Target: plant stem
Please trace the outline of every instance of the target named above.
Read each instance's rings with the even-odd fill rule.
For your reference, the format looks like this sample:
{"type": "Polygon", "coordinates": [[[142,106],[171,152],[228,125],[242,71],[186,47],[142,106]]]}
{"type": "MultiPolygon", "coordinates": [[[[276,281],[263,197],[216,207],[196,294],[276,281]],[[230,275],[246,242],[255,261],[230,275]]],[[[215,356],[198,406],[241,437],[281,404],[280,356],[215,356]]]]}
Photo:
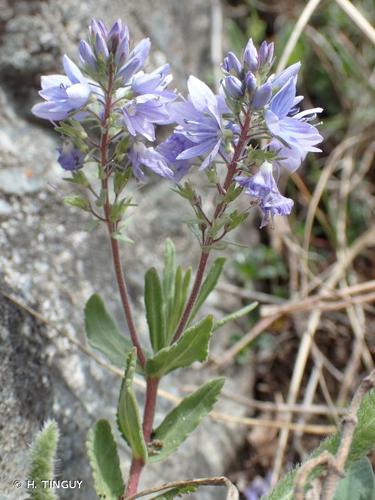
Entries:
{"type": "Polygon", "coordinates": [[[111,250],[115,272],[117,282],[121,300],[123,307],[133,345],[136,347],[138,359],[141,366],[144,367],[146,360],[138,338],[133,318],[129,301],[127,287],[122,268],[119,247],[119,242],[111,236],[112,230],[108,223],[108,228],[110,235],[111,250]]]}
{"type": "Polygon", "coordinates": [[[126,499],[127,497],[135,495],[137,492],[141,473],[144,466],[145,465],[142,459],[133,458],[130,469],[129,474],[129,478],[125,492],[121,498],[126,499]]]}
{"type": "MultiPolygon", "coordinates": [[[[143,420],[143,432],[146,445],[151,441],[156,402],[159,379],[149,377],[147,381],[145,400],[145,404],[143,420]]],[[[129,474],[129,479],[123,499],[133,495],[137,493],[138,486],[141,474],[145,464],[142,459],[138,459],[133,457],[129,474]]]]}
{"type": "Polygon", "coordinates": [[[190,315],[196,300],[203,280],[204,274],[208,259],[210,250],[206,250],[202,251],[196,275],[192,290],[177,329],[172,342],[176,342],[182,334],[185,327],[188,322],[190,315]]]}
{"type": "Polygon", "coordinates": [[[109,138],[108,127],[108,120],[110,116],[112,104],[113,71],[110,69],[108,79],[108,89],[105,95],[104,113],[102,123],[102,132],[100,144],[100,160],[103,174],[102,185],[105,194],[104,209],[104,213],[110,240],[113,264],[121,300],[125,316],[128,326],[132,343],[136,347],[138,359],[142,367],[145,365],[145,357],[139,342],[137,333],[131,310],[126,282],[123,273],[120,254],[119,243],[113,236],[115,225],[110,219],[110,204],[108,190],[108,179],[107,174],[109,138]]]}
{"type": "MultiPolygon", "coordinates": [[[[172,342],[176,342],[180,337],[184,330],[189,320],[190,315],[200,290],[202,283],[208,259],[211,249],[210,248],[214,241],[212,237],[208,237],[205,241],[202,242],[202,250],[197,272],[192,290],[172,342]]],[[[248,140],[248,133],[250,128],[251,118],[251,108],[249,108],[245,115],[244,122],[241,129],[241,133],[233,155],[233,157],[229,165],[223,187],[223,191],[226,192],[230,186],[237,171],[237,164],[241,157],[248,140]]],[[[227,204],[223,200],[216,208],[214,215],[214,220],[221,216],[225,211],[227,204]]]]}
{"type": "Polygon", "coordinates": [[[151,440],[153,423],[154,419],[156,402],[159,379],[150,377],[147,380],[145,403],[143,422],[143,428],[144,438],[147,445],[151,440]]]}

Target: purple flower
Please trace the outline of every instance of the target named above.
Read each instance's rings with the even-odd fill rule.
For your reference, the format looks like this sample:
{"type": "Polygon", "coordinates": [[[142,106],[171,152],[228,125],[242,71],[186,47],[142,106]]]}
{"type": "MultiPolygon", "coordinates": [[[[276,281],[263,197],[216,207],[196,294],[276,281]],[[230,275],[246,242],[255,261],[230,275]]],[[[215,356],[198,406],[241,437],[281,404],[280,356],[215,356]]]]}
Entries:
{"type": "Polygon", "coordinates": [[[63,60],[63,64],[66,75],[50,75],[41,77],[41,84],[42,90],[38,93],[47,101],[35,105],[32,109],[33,114],[41,118],[53,121],[58,121],[66,119],[72,112],[80,109],[87,103],[91,91],[88,83],[77,66],[70,60],[68,56],[64,55],[63,60]]]}
{"type": "Polygon", "coordinates": [[[244,95],[243,87],[242,83],[240,79],[232,75],[228,75],[230,76],[225,77],[222,83],[222,85],[224,89],[226,95],[234,99],[237,99],[244,95]]]}
{"type": "Polygon", "coordinates": [[[269,145],[270,149],[277,152],[279,157],[278,165],[286,168],[293,173],[300,165],[305,158],[308,152],[319,152],[322,151],[314,146],[320,143],[323,139],[316,128],[307,122],[316,116],[316,113],[322,112],[322,108],[316,108],[300,112],[296,106],[301,100],[301,97],[296,97],[296,78],[292,77],[272,98],[268,108],[265,112],[265,120],[268,128],[274,138],[269,145]]]}
{"type": "Polygon", "coordinates": [[[176,98],[176,93],[166,90],[166,88],[173,78],[170,72],[170,68],[169,64],[165,64],[149,74],[140,72],[133,77],[130,83],[130,87],[135,95],[149,94],[161,97],[165,103],[173,100],[176,98]]]}
{"type": "Polygon", "coordinates": [[[275,215],[289,215],[293,207],[294,201],[281,195],[279,191],[275,180],[273,176],[273,165],[268,162],[264,162],[256,174],[250,177],[240,176],[235,179],[241,186],[245,188],[245,193],[252,197],[258,202],[259,206],[263,213],[261,228],[267,225],[272,220],[275,215]]]}
{"type": "Polygon", "coordinates": [[[225,58],[224,59],[223,64],[222,66],[225,72],[233,74],[237,76],[239,76],[240,75],[242,71],[242,67],[241,63],[237,57],[233,52],[229,52],[225,58]]]}
{"type": "Polygon", "coordinates": [[[166,140],[158,145],[156,149],[166,160],[168,164],[174,171],[174,179],[177,183],[186,175],[192,165],[193,161],[192,159],[177,159],[180,154],[185,150],[191,148],[195,144],[183,135],[176,131],[169,136],[166,140]]]}
{"type": "Polygon", "coordinates": [[[267,477],[265,478],[258,476],[253,480],[248,488],[244,491],[244,495],[247,500],[260,500],[263,496],[263,495],[267,494],[270,490],[271,479],[270,474],[267,474],[267,477]]]}
{"type": "Polygon", "coordinates": [[[127,26],[123,26],[121,20],[119,19],[114,23],[109,31],[101,20],[97,20],[93,19],[90,25],[89,30],[91,42],[91,46],[87,44],[90,48],[89,52],[85,42],[80,42],[80,54],[82,61],[93,66],[92,54],[94,56],[95,64],[95,68],[97,60],[102,60],[107,61],[110,54],[113,54],[115,63],[118,65],[123,65],[129,54],[129,32],[127,26]]]}
{"type": "Polygon", "coordinates": [[[289,80],[297,76],[301,67],[301,64],[302,63],[298,62],[288,67],[284,70],[278,75],[277,76],[273,75],[269,78],[269,82],[271,83],[274,90],[277,90],[284,86],[289,80]]]}
{"type": "Polygon", "coordinates": [[[270,83],[267,82],[262,85],[255,90],[254,96],[251,103],[253,108],[256,109],[260,109],[264,108],[266,104],[270,101],[272,94],[272,87],[270,83]]]}
{"type": "Polygon", "coordinates": [[[147,38],[140,41],[130,53],[126,60],[125,64],[119,69],[118,75],[122,77],[124,84],[130,81],[131,77],[143,67],[148,57],[151,44],[150,40],[147,38]]]}
{"type": "Polygon", "coordinates": [[[292,199],[283,196],[278,192],[271,192],[265,198],[261,200],[260,207],[263,213],[263,217],[261,223],[260,228],[267,226],[270,221],[272,221],[274,216],[277,215],[283,216],[288,215],[291,213],[294,203],[292,199]]]}
{"type": "Polygon", "coordinates": [[[145,181],[145,175],[141,168],[142,165],[148,168],[158,175],[165,178],[173,179],[174,174],[167,164],[166,160],[159,152],[152,148],[147,148],[142,142],[135,142],[129,151],[128,156],[131,163],[134,176],[141,181],[145,181]]]}
{"type": "Polygon", "coordinates": [[[171,121],[163,100],[160,96],[150,94],[146,94],[137,97],[125,103],[125,105],[121,108],[123,121],[131,135],[139,134],[151,141],[155,141],[155,124],[166,124],[171,123],[171,121]]]}
{"type": "Polygon", "coordinates": [[[268,162],[264,162],[257,172],[252,177],[240,176],[236,177],[235,179],[241,186],[245,188],[245,192],[251,196],[255,198],[260,199],[264,198],[270,193],[278,190],[276,182],[273,176],[273,169],[272,164],[268,162]]]}
{"type": "Polygon", "coordinates": [[[268,44],[265,40],[260,45],[258,53],[259,62],[259,66],[262,67],[266,65],[271,65],[273,60],[274,50],[274,45],[272,42],[268,44]]]}
{"type": "Polygon", "coordinates": [[[243,63],[245,67],[249,70],[253,72],[257,70],[259,68],[259,64],[258,53],[251,38],[250,38],[245,48],[243,55],[243,63]]]}
{"type": "Polygon", "coordinates": [[[85,155],[79,150],[75,148],[73,144],[69,142],[65,142],[58,150],[59,155],[57,159],[62,168],[68,171],[75,171],[83,166],[83,162],[85,155]]]}
{"type": "Polygon", "coordinates": [[[179,126],[177,131],[191,141],[194,145],[184,150],[177,156],[177,160],[186,160],[202,156],[206,156],[200,167],[201,170],[207,168],[213,161],[217,155],[223,142],[223,137],[221,119],[222,114],[228,110],[223,102],[222,96],[215,96],[208,86],[194,76],[190,76],[188,80],[189,100],[184,102],[171,103],[168,108],[171,117],[179,126]]]}

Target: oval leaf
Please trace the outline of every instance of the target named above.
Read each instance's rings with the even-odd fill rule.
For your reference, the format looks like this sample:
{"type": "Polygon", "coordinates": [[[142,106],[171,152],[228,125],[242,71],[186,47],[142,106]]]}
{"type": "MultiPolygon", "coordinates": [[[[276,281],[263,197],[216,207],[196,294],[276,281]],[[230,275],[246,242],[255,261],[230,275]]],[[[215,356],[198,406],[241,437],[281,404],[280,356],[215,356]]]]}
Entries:
{"type": "Polygon", "coordinates": [[[107,420],[103,419],[98,421],[88,434],[87,445],[88,454],[92,470],[95,485],[95,489],[99,498],[104,498],[110,500],[117,500],[122,494],[124,490],[124,485],[122,477],[117,449],[111,429],[110,423],[107,420]]]}
{"type": "Polygon", "coordinates": [[[85,325],[86,333],[89,345],[94,349],[100,351],[113,364],[123,369],[125,365],[127,356],[133,348],[131,341],[120,333],[116,324],[105,308],[104,302],[98,294],[93,294],[86,304],[84,313],[85,315],[85,325]]]}
{"type": "Polygon", "coordinates": [[[203,361],[207,359],[209,342],[212,333],[213,319],[210,315],[196,325],[185,331],[177,343],[165,348],[160,351],[152,358],[147,361],[146,368],[148,375],[155,377],[159,377],[175,369],[188,366],[197,361],[203,361]]]}
{"type": "Polygon", "coordinates": [[[193,393],[182,400],[166,417],[160,425],[154,432],[153,439],[158,442],[158,447],[152,456],[150,452],[149,461],[156,462],[163,460],[173,453],[189,435],[190,433],[194,431],[204,417],[209,414],[219,395],[224,384],[224,378],[217,378],[206,383],[193,393]]]}

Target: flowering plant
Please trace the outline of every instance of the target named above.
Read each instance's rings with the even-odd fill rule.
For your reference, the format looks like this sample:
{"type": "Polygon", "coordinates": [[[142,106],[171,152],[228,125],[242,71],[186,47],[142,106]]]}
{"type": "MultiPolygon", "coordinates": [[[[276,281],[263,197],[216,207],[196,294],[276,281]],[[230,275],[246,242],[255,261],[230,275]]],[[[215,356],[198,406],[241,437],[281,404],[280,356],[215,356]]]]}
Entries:
{"type": "MultiPolygon", "coordinates": [[[[155,430],[153,425],[159,382],[164,375],[207,358],[210,338],[213,331],[232,319],[246,314],[253,308],[253,304],[216,322],[211,315],[196,322],[195,318],[219,279],[224,263],[224,258],[217,258],[206,272],[210,254],[225,245],[227,235],[244,222],[253,207],[258,207],[262,215],[261,227],[274,223],[274,216],[291,214],[293,201],[280,193],[277,183],[281,171],[295,172],[309,152],[321,151],[315,146],[323,140],[313,123],[321,108],[300,111],[301,96],[296,96],[296,85],[300,64],[294,64],[278,75],[271,74],[274,59],[272,43],[263,42],[257,50],[250,38],[240,59],[230,51],[222,63],[223,78],[217,95],[204,82],[191,75],[188,80],[188,94],[185,99],[171,87],[172,78],[168,63],[150,73],[143,71],[151,46],[147,38],[133,47],[127,27],[118,19],[109,30],[101,21],[92,20],[88,40],[79,42],[79,65],[64,55],[63,62],[65,75],[42,76],[40,96],[46,101],[33,106],[33,113],[40,118],[50,120],[64,139],[57,158],[61,167],[72,175],[68,180],[79,188],[79,192],[65,198],[66,203],[90,213],[95,220],[107,227],[117,284],[129,332],[129,339],[121,334],[98,294],[90,298],[85,309],[86,332],[90,345],[125,370],[117,408],[117,423],[122,436],[131,449],[132,460],[128,481],[124,485],[115,443],[109,422],[101,419],[89,433],[88,450],[98,495],[107,498],[135,498],[142,469],[147,464],[163,460],[175,451],[211,410],[225,381],[221,378],[211,380],[181,401],[155,430]],[[134,317],[120,255],[120,242],[127,242],[124,220],[133,205],[132,182],[147,183],[147,170],[167,180],[175,191],[187,201],[195,215],[190,225],[201,247],[201,255],[194,281],[190,287],[191,271],[176,265],[175,248],[170,240],[166,241],[164,273],[160,276],[154,267],[146,271],[144,300],[152,354],[142,345],[134,317]],[[188,175],[197,170],[207,179],[209,188],[215,191],[215,205],[211,213],[205,206],[204,197],[188,175]],[[143,421],[132,386],[136,369],[147,379],[143,421]],[[163,142],[157,144],[155,132],[157,125],[173,125],[173,130],[163,142]],[[247,203],[238,203],[244,197],[247,203]]],[[[173,492],[168,498],[188,491],[186,487],[173,492]]]]}

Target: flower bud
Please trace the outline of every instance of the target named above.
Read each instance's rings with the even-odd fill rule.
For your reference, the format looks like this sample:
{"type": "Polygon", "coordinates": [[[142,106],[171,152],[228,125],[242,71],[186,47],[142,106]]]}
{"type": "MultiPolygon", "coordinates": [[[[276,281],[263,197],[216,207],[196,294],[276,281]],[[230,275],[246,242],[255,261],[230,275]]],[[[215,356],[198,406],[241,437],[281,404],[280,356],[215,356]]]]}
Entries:
{"type": "Polygon", "coordinates": [[[244,95],[243,94],[242,84],[240,80],[236,77],[231,75],[225,78],[223,82],[223,86],[227,95],[232,98],[237,99],[244,95]]]}
{"type": "Polygon", "coordinates": [[[272,85],[268,82],[266,82],[266,83],[260,86],[255,92],[252,102],[252,107],[255,109],[260,109],[264,107],[269,101],[271,99],[272,93],[272,85]]]}
{"type": "Polygon", "coordinates": [[[245,78],[245,84],[247,89],[250,93],[254,92],[255,89],[257,84],[256,79],[253,73],[249,71],[246,75],[245,78]]]}
{"type": "Polygon", "coordinates": [[[109,56],[109,53],[107,45],[105,40],[102,35],[103,34],[98,33],[96,34],[95,43],[95,47],[97,55],[97,56],[102,58],[105,60],[107,60],[109,56]]]}
{"type": "Polygon", "coordinates": [[[225,58],[224,57],[223,65],[223,69],[227,72],[236,74],[237,76],[241,74],[242,68],[241,63],[237,57],[233,52],[229,52],[225,58]]]}
{"type": "Polygon", "coordinates": [[[268,51],[266,63],[270,65],[271,65],[273,60],[274,54],[274,44],[272,41],[268,46],[268,51]]]}
{"type": "Polygon", "coordinates": [[[256,49],[251,38],[250,38],[245,48],[243,56],[243,61],[245,66],[251,71],[255,71],[258,69],[259,63],[258,58],[258,54],[256,49]]]}
{"type": "Polygon", "coordinates": [[[82,62],[90,66],[94,69],[96,69],[96,59],[92,49],[89,44],[85,41],[81,39],[79,46],[79,55],[82,62]]]}
{"type": "Polygon", "coordinates": [[[259,67],[260,67],[264,66],[267,61],[268,51],[268,43],[265,41],[263,41],[260,46],[259,49],[258,55],[259,57],[259,67]]]}

